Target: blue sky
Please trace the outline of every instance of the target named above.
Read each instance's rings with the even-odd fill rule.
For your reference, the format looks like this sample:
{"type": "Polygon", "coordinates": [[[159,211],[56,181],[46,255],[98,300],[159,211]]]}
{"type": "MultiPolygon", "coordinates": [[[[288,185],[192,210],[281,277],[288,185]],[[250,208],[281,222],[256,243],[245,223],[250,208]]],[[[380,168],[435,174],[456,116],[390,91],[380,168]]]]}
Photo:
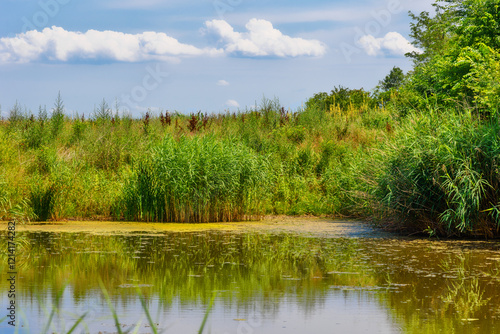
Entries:
{"type": "Polygon", "coordinates": [[[329,90],[339,85],[370,90],[396,65],[407,71],[411,69],[411,61],[404,57],[404,53],[416,49],[408,42],[410,33],[408,12],[432,11],[433,0],[364,0],[353,2],[334,0],[297,1],[293,0],[169,0],[84,0],[1,0],[0,5],[0,103],[3,117],[16,102],[36,114],[40,104],[51,108],[60,90],[68,114],[90,114],[104,98],[113,108],[117,102],[120,111],[139,116],[149,109],[177,111],[188,113],[197,111],[212,112],[250,108],[261,101],[263,96],[279,99],[282,105],[293,110],[299,107],[315,93],[329,90]]]}

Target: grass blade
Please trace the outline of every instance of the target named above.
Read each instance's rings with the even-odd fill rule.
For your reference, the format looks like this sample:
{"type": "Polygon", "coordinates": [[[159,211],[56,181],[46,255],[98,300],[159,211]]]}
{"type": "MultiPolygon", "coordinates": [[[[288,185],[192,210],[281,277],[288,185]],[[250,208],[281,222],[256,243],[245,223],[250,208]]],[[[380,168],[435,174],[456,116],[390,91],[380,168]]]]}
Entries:
{"type": "Polygon", "coordinates": [[[213,306],[216,295],[216,293],[214,292],[204,316],[202,323],[198,332],[198,334],[202,334],[208,318],[210,312],[213,306]]]}
{"type": "Polygon", "coordinates": [[[80,323],[86,316],[88,312],[87,312],[83,314],[75,323],[67,333],[67,334],[71,334],[76,328],[80,323]]]}
{"type": "Polygon", "coordinates": [[[146,314],[149,324],[152,329],[154,334],[158,334],[158,332],[155,324],[153,321],[149,311],[147,307],[145,299],[140,290],[138,286],[137,289],[137,291],[139,295],[142,307],[143,307],[144,311],[146,314]]]}
{"type": "Polygon", "coordinates": [[[111,302],[111,300],[107,291],[101,279],[99,277],[99,284],[102,292],[106,300],[107,304],[109,308],[112,313],[115,322],[115,326],[119,334],[123,334],[123,332],[121,329],[118,317],[116,312],[111,302]]]}

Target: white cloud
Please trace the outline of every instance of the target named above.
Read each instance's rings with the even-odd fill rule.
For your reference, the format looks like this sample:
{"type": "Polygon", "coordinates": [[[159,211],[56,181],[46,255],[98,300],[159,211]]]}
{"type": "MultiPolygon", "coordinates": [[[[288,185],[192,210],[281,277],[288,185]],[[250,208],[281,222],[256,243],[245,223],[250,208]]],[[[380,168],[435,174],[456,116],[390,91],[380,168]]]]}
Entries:
{"type": "Polygon", "coordinates": [[[152,32],[146,32],[139,34],[127,34],[122,32],[89,30],[86,33],[67,31],[62,28],[53,26],[42,30],[41,32],[34,30],[23,33],[10,38],[0,38],[0,63],[23,63],[45,59],[52,61],[89,60],[109,60],[127,62],[134,62],[150,60],[171,60],[181,56],[218,55],[222,54],[222,50],[210,49],[200,49],[194,46],[182,43],[164,33],[152,32]]]}
{"type": "Polygon", "coordinates": [[[239,103],[237,101],[233,100],[227,100],[225,104],[227,105],[225,106],[239,108],[239,103]]]}
{"type": "Polygon", "coordinates": [[[317,40],[308,40],[300,38],[295,38],[285,35],[278,30],[274,28],[271,22],[253,18],[245,26],[248,32],[243,33],[235,32],[232,26],[223,20],[213,20],[205,22],[207,32],[216,36],[221,40],[224,45],[224,49],[228,54],[252,57],[268,56],[275,57],[321,56],[326,53],[326,46],[321,42],[317,40]]]}
{"type": "Polygon", "coordinates": [[[400,34],[396,32],[389,32],[382,38],[376,38],[371,35],[366,35],[360,38],[358,42],[367,54],[371,56],[376,56],[387,52],[393,55],[401,56],[409,52],[421,52],[421,50],[415,47],[405,38],[400,34]]]}
{"type": "Polygon", "coordinates": [[[228,86],[229,84],[230,83],[225,80],[219,80],[217,83],[218,86],[228,86]]]}

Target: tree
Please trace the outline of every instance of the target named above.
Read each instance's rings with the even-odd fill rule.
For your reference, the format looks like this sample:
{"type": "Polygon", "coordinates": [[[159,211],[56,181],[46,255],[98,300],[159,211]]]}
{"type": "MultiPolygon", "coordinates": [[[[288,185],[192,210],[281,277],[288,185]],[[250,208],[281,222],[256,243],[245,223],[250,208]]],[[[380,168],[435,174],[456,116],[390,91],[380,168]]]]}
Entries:
{"type": "Polygon", "coordinates": [[[51,125],[52,135],[55,139],[59,133],[62,129],[64,125],[64,105],[62,100],[60,90],[54,104],[54,108],[52,109],[51,120],[50,119],[51,125]]]}
{"type": "Polygon", "coordinates": [[[112,111],[109,106],[104,97],[101,103],[97,109],[95,109],[95,117],[97,121],[102,122],[108,121],[111,120],[112,116],[112,111]]]}
{"type": "Polygon", "coordinates": [[[375,102],[370,95],[371,94],[362,88],[360,89],[350,89],[342,86],[338,86],[333,89],[330,94],[323,92],[316,94],[306,102],[306,108],[315,107],[319,110],[328,111],[335,109],[342,111],[346,111],[350,108],[361,109],[374,106],[375,102]]]}
{"type": "Polygon", "coordinates": [[[451,36],[450,27],[459,15],[459,11],[456,11],[456,5],[463,0],[438,0],[432,5],[436,9],[433,17],[428,11],[420,12],[419,16],[409,11],[409,16],[414,22],[410,23],[411,32],[409,37],[413,38],[412,44],[421,50],[421,52],[414,51],[406,54],[406,56],[413,59],[416,65],[427,62],[434,56],[441,53],[445,50],[451,36]],[[448,3],[448,5],[441,5],[442,2],[448,3]]]}
{"type": "Polygon", "coordinates": [[[381,81],[379,81],[379,85],[378,86],[381,90],[385,92],[390,91],[390,90],[399,88],[403,83],[405,76],[403,70],[398,67],[395,66],[385,78],[381,81]]]}
{"type": "MultiPolygon", "coordinates": [[[[498,64],[500,57],[500,0],[448,0],[438,2],[434,5],[436,9],[436,14],[433,18],[426,11],[418,16],[411,14],[414,21],[411,35],[414,39],[414,44],[423,50],[422,54],[408,54],[415,62],[415,67],[406,89],[410,96],[412,91],[422,103],[427,103],[428,97],[434,97],[440,104],[457,106],[457,102],[475,106],[480,109],[497,109],[500,101],[500,72],[498,64]]],[[[412,101],[413,105],[419,106],[418,102],[412,101]]]]}

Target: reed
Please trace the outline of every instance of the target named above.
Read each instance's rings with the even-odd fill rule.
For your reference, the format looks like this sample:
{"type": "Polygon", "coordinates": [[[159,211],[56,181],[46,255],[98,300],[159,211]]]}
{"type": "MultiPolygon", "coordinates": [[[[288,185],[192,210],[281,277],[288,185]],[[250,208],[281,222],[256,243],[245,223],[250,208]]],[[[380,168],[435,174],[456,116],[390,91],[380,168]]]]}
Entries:
{"type": "Polygon", "coordinates": [[[413,113],[403,123],[395,136],[395,140],[387,150],[387,166],[385,175],[380,182],[382,193],[387,204],[394,209],[402,217],[406,228],[416,231],[422,231],[427,228],[437,234],[453,236],[476,235],[490,237],[498,234],[500,228],[499,187],[500,179],[497,172],[500,149],[500,140],[497,135],[500,130],[500,122],[496,119],[484,121],[471,111],[458,113],[454,111],[431,111],[427,113],[413,113]]]}
{"type": "Polygon", "coordinates": [[[196,137],[181,137],[176,139],[168,135],[160,145],[152,149],[147,157],[138,162],[123,191],[124,195],[117,211],[122,212],[125,218],[144,221],[179,221],[197,223],[219,221],[233,221],[240,220],[260,214],[260,204],[266,194],[261,190],[266,186],[267,161],[244,146],[229,140],[222,141],[212,136],[196,137]]]}
{"type": "Polygon", "coordinates": [[[29,196],[29,203],[31,207],[33,214],[34,220],[39,221],[45,221],[52,217],[51,216],[53,212],[55,200],[56,195],[57,191],[55,184],[49,183],[44,181],[40,179],[35,179],[32,184],[31,189],[29,196]]]}

